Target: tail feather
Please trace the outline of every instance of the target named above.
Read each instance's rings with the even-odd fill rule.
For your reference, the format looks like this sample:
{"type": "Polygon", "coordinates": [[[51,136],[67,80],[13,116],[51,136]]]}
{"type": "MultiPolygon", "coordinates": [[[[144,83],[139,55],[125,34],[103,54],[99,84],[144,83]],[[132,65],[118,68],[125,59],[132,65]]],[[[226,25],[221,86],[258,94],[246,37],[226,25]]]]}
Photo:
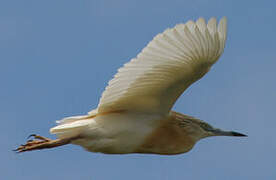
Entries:
{"type": "Polygon", "coordinates": [[[72,123],[72,122],[84,119],[86,119],[90,116],[86,115],[82,115],[84,116],[77,116],[67,117],[57,121],[55,122],[60,125],[65,124],[72,123]]]}
{"type": "Polygon", "coordinates": [[[59,138],[66,138],[76,136],[78,135],[94,121],[90,121],[94,118],[90,118],[89,116],[75,116],[73,117],[66,118],[60,121],[57,122],[60,123],[56,126],[50,129],[50,133],[52,134],[56,134],[59,138]]]}
{"type": "Polygon", "coordinates": [[[50,129],[50,133],[52,134],[56,134],[59,138],[63,138],[72,137],[78,135],[82,132],[82,130],[86,128],[92,123],[93,123],[93,119],[97,114],[97,109],[94,110],[88,113],[88,115],[76,116],[68,117],[58,121],[56,121],[58,125],[50,129]]]}
{"type": "Polygon", "coordinates": [[[54,134],[63,133],[67,131],[70,131],[83,128],[87,126],[91,123],[91,119],[86,119],[88,120],[82,120],[76,121],[69,123],[58,125],[50,129],[50,133],[54,134]]]}

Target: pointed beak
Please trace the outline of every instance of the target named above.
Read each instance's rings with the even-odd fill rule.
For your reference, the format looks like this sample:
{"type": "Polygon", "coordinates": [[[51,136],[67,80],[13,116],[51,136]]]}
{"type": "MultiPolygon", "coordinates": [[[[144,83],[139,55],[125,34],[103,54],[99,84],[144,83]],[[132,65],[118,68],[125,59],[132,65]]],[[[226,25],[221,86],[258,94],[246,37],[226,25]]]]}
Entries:
{"type": "Polygon", "coordinates": [[[247,137],[247,135],[240,133],[232,131],[224,131],[219,129],[215,129],[210,132],[212,132],[214,136],[230,136],[243,137],[247,137]]]}

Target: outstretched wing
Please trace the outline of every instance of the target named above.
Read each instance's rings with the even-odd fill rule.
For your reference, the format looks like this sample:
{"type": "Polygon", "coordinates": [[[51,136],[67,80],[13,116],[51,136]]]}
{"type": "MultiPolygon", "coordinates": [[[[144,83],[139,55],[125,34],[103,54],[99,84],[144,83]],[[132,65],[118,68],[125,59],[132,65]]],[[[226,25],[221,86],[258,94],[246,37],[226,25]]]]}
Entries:
{"type": "Polygon", "coordinates": [[[120,110],[128,110],[140,112],[159,113],[161,114],[169,112],[177,99],[191,84],[199,79],[208,72],[210,68],[218,59],[223,52],[226,38],[226,19],[224,16],[217,25],[216,18],[211,18],[206,25],[204,18],[199,18],[196,22],[190,21],[185,24],[180,24],[157,35],[142,51],[138,56],[127,63],[121,68],[110,82],[103,93],[98,106],[98,113],[109,112],[120,110]]]}

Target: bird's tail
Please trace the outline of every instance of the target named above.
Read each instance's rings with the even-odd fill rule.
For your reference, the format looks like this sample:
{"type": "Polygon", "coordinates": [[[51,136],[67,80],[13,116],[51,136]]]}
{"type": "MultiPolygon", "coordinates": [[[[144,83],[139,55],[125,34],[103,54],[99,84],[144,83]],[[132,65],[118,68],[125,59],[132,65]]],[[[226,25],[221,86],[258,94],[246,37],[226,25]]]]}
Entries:
{"type": "Polygon", "coordinates": [[[59,121],[57,121],[58,125],[50,129],[50,133],[52,134],[56,134],[59,138],[66,138],[75,136],[79,135],[82,130],[88,127],[93,121],[93,117],[89,116],[91,115],[86,115],[84,116],[78,116],[68,117],[63,119],[59,121]]]}

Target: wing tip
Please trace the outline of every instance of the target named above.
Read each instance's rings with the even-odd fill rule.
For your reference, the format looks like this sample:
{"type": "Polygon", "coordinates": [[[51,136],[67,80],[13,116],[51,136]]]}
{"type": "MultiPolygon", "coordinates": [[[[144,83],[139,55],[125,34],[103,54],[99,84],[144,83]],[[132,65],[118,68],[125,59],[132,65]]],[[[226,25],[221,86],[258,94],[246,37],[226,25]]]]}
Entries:
{"type": "Polygon", "coordinates": [[[195,24],[203,33],[203,29],[208,28],[209,32],[216,33],[214,32],[220,31],[222,33],[226,34],[227,24],[227,18],[228,17],[224,16],[220,18],[219,21],[218,21],[216,17],[211,17],[209,20],[202,17],[199,17],[196,21],[190,20],[188,21],[184,24],[178,24],[177,23],[176,28],[180,27],[184,28],[182,27],[188,26],[190,31],[194,26],[195,28],[195,24]]]}
{"type": "Polygon", "coordinates": [[[227,27],[227,20],[226,16],[224,16],[220,19],[219,24],[218,26],[219,30],[224,31],[226,31],[227,27]]]}

